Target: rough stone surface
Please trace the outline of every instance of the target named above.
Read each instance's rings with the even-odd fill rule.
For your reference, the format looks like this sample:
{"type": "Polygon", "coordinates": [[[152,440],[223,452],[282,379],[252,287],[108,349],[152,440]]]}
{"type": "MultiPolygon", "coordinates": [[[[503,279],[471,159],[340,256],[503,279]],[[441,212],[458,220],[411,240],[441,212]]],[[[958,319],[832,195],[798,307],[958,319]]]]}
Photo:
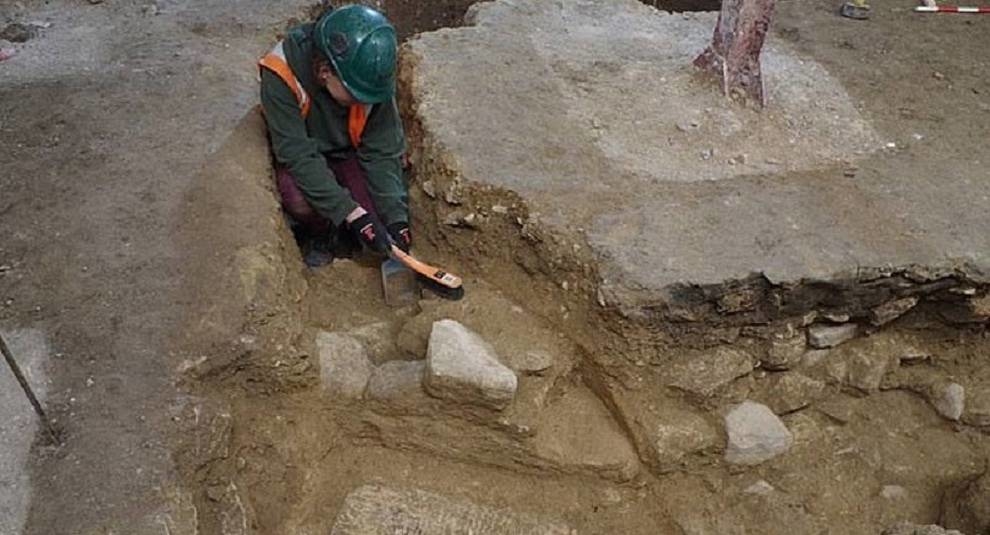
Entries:
{"type": "Polygon", "coordinates": [[[345,334],[324,331],[317,334],[317,345],[319,353],[321,382],[324,392],[332,396],[353,399],[360,398],[364,391],[372,371],[372,366],[365,348],[356,338],[345,334]]]}
{"type": "Polygon", "coordinates": [[[884,325],[898,318],[916,306],[918,302],[918,298],[912,296],[891,301],[877,307],[872,310],[870,320],[873,325],[878,326],[884,325]]]}
{"type": "Polygon", "coordinates": [[[964,423],[979,427],[983,427],[990,426],[990,387],[976,387],[968,390],[964,411],[961,418],[964,423]]]}
{"type": "Polygon", "coordinates": [[[390,361],[376,367],[372,373],[368,382],[366,393],[366,398],[381,401],[395,401],[423,394],[422,382],[425,369],[425,361],[390,361]]]}
{"type": "Polygon", "coordinates": [[[796,372],[786,372],[771,378],[766,393],[762,398],[775,414],[786,414],[806,407],[823,396],[825,388],[825,383],[796,372]]]}
{"type": "Polygon", "coordinates": [[[957,421],[961,418],[964,412],[965,404],[965,390],[963,386],[957,383],[949,383],[941,386],[935,393],[931,401],[934,406],[940,415],[950,420],[957,421]]]}
{"type": "Polygon", "coordinates": [[[517,388],[517,379],[512,370],[502,364],[490,345],[458,322],[451,320],[442,320],[434,323],[429,342],[427,359],[425,385],[427,392],[436,397],[460,403],[474,404],[500,410],[506,407],[513,398],[517,388]]]}
{"type": "Polygon", "coordinates": [[[753,369],[753,359],[746,353],[737,349],[725,347],[720,347],[701,354],[689,354],[681,357],[679,362],[672,365],[668,373],[669,378],[668,385],[697,395],[710,396],[736,379],[750,373],[753,369]]]}
{"type": "MultiPolygon", "coordinates": [[[[939,209],[959,202],[972,207],[971,188],[956,183],[937,190],[889,178],[901,194],[895,198],[886,193],[887,182],[854,196],[845,194],[848,184],[827,180],[801,180],[791,171],[823,167],[882,147],[873,127],[866,123],[839,82],[811,57],[802,57],[782,39],[771,39],[764,50],[764,72],[769,92],[768,114],[726,104],[716,92],[698,90],[690,62],[708,43],[715,20],[714,14],[662,13],[634,0],[583,1],[499,0],[475,5],[466,27],[425,34],[411,41],[404,57],[402,82],[426,135],[429,154],[456,174],[458,183],[488,185],[519,194],[543,224],[564,233],[583,227],[591,246],[603,261],[603,293],[622,306],[634,307],[674,297],[673,289],[742,279],[759,272],[775,283],[826,279],[859,273],[863,266],[936,265],[950,258],[964,258],[979,266],[986,264],[990,238],[981,232],[956,233],[953,226],[933,221],[951,218],[939,209]],[[879,225],[865,214],[896,212],[915,203],[932,208],[931,214],[916,210],[896,225],[879,225]],[[491,137],[491,131],[515,132],[513,136],[491,137]],[[905,233],[918,233],[913,240],[904,240],[905,233]],[[731,187],[718,186],[731,178],[731,187]]],[[[443,198],[452,184],[437,183],[438,197],[443,198]]]]}
{"type": "Polygon", "coordinates": [[[819,324],[808,327],[808,342],[813,348],[822,349],[834,347],[855,337],[858,332],[858,327],[856,324],[832,325],[824,325],[819,324]]]}
{"type": "Polygon", "coordinates": [[[766,356],[761,362],[761,367],[770,370],[787,370],[799,363],[804,355],[806,347],[806,342],[804,337],[797,336],[784,339],[772,339],[766,356]]]}
{"type": "Polygon", "coordinates": [[[865,393],[872,393],[878,391],[886,373],[894,363],[894,359],[887,353],[873,350],[869,348],[858,348],[848,352],[846,364],[847,364],[845,381],[849,385],[865,393]]]}
{"type": "Polygon", "coordinates": [[[747,401],[732,409],[725,417],[725,423],[728,436],[728,442],[725,458],[730,464],[757,465],[778,456],[789,450],[793,443],[793,436],[780,419],[765,405],[747,401]]]}
{"type": "Polygon", "coordinates": [[[469,533],[482,535],[571,535],[571,529],[561,523],[532,516],[475,504],[466,500],[447,497],[418,489],[400,489],[377,485],[365,485],[348,494],[330,532],[331,535],[352,535],[439,534],[469,533]]]}
{"type": "Polygon", "coordinates": [[[949,529],[948,530],[937,525],[919,525],[907,522],[903,522],[890,527],[884,530],[882,535],[964,535],[961,532],[949,529]]]}
{"type": "Polygon", "coordinates": [[[621,409],[627,424],[640,439],[644,458],[654,471],[661,473],[667,473],[681,468],[684,460],[689,455],[717,448],[719,444],[719,435],[715,428],[698,412],[669,400],[654,404],[631,400],[622,404],[621,409]]]}
{"type": "Polygon", "coordinates": [[[541,350],[531,350],[510,356],[506,356],[507,364],[510,368],[517,372],[527,374],[539,374],[548,370],[553,366],[554,362],[553,356],[549,352],[541,350]]]}

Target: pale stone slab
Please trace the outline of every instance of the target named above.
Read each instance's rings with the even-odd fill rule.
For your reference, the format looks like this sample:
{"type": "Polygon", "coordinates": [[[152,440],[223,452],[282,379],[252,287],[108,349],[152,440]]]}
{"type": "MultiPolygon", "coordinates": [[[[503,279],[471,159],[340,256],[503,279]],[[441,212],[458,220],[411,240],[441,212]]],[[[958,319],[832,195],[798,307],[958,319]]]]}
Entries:
{"type": "Polygon", "coordinates": [[[501,363],[491,346],[476,334],[454,320],[441,320],[434,323],[429,342],[424,385],[428,393],[435,397],[458,403],[478,405],[500,410],[506,407],[514,397],[518,385],[516,376],[513,371],[501,363]]]}
{"type": "Polygon", "coordinates": [[[793,436],[784,424],[769,408],[762,404],[746,401],[732,409],[725,417],[725,423],[728,436],[728,444],[725,457],[730,464],[757,465],[778,456],[789,450],[793,443],[793,436]]]}

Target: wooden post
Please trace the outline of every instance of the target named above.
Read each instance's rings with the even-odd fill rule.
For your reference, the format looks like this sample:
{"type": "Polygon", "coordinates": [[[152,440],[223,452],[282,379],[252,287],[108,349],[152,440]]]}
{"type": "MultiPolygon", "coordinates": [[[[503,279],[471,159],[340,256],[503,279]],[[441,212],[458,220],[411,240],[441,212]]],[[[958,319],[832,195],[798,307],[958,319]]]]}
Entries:
{"type": "Polygon", "coordinates": [[[703,70],[712,74],[719,80],[723,93],[727,96],[739,93],[758,102],[762,107],[766,106],[766,94],[761,70],[760,57],[766,34],[771,24],[776,0],[723,0],[712,43],[705,51],[694,60],[694,65],[703,70]]]}

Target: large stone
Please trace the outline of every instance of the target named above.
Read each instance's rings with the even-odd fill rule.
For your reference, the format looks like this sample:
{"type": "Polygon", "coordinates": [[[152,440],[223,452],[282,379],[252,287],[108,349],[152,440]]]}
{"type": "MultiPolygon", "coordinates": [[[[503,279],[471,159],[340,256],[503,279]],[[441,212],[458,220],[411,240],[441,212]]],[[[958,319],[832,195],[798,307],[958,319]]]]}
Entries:
{"type": "Polygon", "coordinates": [[[823,396],[825,389],[825,383],[796,372],[778,374],[771,378],[768,387],[763,396],[768,406],[778,415],[793,412],[808,406],[823,396]]]}
{"type": "Polygon", "coordinates": [[[961,418],[964,423],[979,427],[983,427],[990,426],[990,387],[983,386],[969,389],[967,392],[967,397],[964,410],[961,418]]]}
{"type": "Polygon", "coordinates": [[[780,419],[765,405],[747,401],[732,409],[725,417],[725,423],[728,436],[728,442],[725,458],[729,463],[744,465],[757,465],[780,455],[789,450],[793,443],[793,436],[780,419]]]}
{"type": "Polygon", "coordinates": [[[858,334],[858,325],[850,323],[841,325],[825,325],[819,324],[813,325],[808,328],[808,342],[813,348],[820,349],[830,348],[852,339],[858,334]]]}
{"type": "Polygon", "coordinates": [[[682,462],[686,456],[715,448],[719,438],[717,431],[706,419],[696,412],[675,409],[670,411],[663,410],[653,413],[654,419],[643,422],[645,432],[649,441],[647,454],[655,469],[661,473],[667,472],[680,468],[682,462]]]}
{"type": "Polygon", "coordinates": [[[348,494],[334,522],[330,535],[386,535],[405,534],[410,535],[449,534],[506,535],[572,535],[570,528],[559,522],[538,518],[533,516],[480,505],[461,499],[448,497],[419,489],[402,489],[376,485],[365,485],[348,494]]]}
{"type": "Polygon", "coordinates": [[[426,391],[436,397],[458,403],[473,404],[500,410],[506,407],[514,397],[517,387],[517,377],[510,369],[501,363],[491,346],[477,335],[456,321],[442,320],[435,323],[429,339],[425,383],[426,391]]]}
{"type": "Polygon", "coordinates": [[[885,374],[893,363],[892,357],[886,353],[874,351],[868,349],[856,349],[849,352],[847,363],[847,371],[846,380],[849,385],[865,393],[872,393],[879,390],[885,374]]]}
{"type": "Polygon", "coordinates": [[[670,367],[668,385],[695,394],[708,397],[738,378],[748,374],[754,369],[753,360],[747,353],[736,349],[725,347],[719,347],[714,350],[699,354],[693,353],[681,357],[681,361],[670,367]]]}
{"type": "Polygon", "coordinates": [[[424,394],[422,384],[425,368],[425,361],[389,361],[375,368],[371,375],[367,385],[366,398],[381,401],[395,401],[404,399],[415,398],[424,394]]]}
{"type": "Polygon", "coordinates": [[[372,371],[372,366],[365,348],[360,341],[349,335],[333,332],[322,331],[317,336],[317,345],[319,353],[321,384],[324,392],[332,396],[351,399],[360,398],[364,391],[372,371]]]}

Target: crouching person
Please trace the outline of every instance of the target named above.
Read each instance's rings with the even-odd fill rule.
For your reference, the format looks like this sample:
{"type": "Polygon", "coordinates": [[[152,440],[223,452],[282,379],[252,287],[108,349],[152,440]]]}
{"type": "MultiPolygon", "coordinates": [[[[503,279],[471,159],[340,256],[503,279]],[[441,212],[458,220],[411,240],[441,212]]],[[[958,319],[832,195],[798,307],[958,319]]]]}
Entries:
{"type": "Polygon", "coordinates": [[[327,12],[315,22],[296,27],[259,62],[261,69],[261,100],[276,163],[276,180],[282,206],[294,223],[307,264],[314,267],[330,263],[334,255],[349,254],[348,244],[360,243],[375,252],[385,254],[393,243],[408,251],[412,240],[409,227],[408,192],[403,176],[404,135],[395,100],[397,42],[395,30],[381,13],[363,6],[349,5],[327,12]]]}

